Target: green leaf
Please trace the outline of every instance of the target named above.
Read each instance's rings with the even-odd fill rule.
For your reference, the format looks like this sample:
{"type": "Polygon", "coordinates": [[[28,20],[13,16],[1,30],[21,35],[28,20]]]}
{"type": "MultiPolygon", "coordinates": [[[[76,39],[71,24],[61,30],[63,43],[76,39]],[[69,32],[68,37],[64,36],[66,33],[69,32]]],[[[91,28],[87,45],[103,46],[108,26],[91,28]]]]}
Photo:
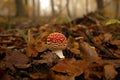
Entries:
{"type": "Polygon", "coordinates": [[[114,24],[120,24],[120,21],[116,19],[111,19],[105,23],[106,26],[114,24]]]}

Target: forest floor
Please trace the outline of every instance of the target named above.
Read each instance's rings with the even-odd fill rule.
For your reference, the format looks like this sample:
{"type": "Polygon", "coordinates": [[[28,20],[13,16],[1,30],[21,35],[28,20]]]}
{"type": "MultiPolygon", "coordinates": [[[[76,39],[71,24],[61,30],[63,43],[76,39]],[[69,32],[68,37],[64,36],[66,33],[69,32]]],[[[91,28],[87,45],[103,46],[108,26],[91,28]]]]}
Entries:
{"type": "Polygon", "coordinates": [[[0,80],[120,80],[120,21],[119,21],[115,19],[109,19],[99,15],[95,14],[91,14],[81,18],[79,18],[69,22],[66,23],[56,22],[60,20],[53,19],[50,21],[43,22],[46,20],[40,21],[36,21],[36,22],[28,20],[25,20],[19,19],[19,21],[14,19],[12,22],[7,22],[12,20],[11,19],[7,19],[7,20],[0,18],[0,80]],[[50,50],[47,48],[46,39],[47,41],[47,36],[53,32],[59,32],[64,34],[67,38],[67,45],[66,49],[62,50],[65,57],[65,59],[61,59],[50,50]]]}

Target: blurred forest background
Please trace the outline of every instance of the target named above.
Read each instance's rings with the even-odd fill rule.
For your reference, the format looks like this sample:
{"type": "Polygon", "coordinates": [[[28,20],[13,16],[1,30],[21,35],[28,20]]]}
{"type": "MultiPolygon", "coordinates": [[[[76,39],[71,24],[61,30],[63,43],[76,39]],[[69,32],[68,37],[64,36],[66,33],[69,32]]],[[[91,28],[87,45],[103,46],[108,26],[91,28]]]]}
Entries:
{"type": "Polygon", "coordinates": [[[1,0],[0,3],[0,23],[3,23],[8,22],[17,17],[29,18],[31,19],[38,20],[42,18],[43,20],[43,17],[47,19],[52,19],[54,17],[59,19],[60,18],[66,19],[64,18],[74,19],[82,17],[87,14],[92,12],[96,12],[103,13],[101,14],[110,18],[115,18],[120,19],[120,0],[1,0]]]}

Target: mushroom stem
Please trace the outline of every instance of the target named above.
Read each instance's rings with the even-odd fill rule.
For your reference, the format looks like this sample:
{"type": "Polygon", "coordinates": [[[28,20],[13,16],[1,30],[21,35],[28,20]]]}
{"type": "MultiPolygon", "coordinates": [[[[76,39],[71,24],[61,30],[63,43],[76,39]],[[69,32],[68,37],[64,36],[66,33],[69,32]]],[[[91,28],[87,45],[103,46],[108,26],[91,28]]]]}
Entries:
{"type": "Polygon", "coordinates": [[[60,58],[65,58],[65,56],[63,54],[62,50],[53,50],[54,53],[60,58]]]}

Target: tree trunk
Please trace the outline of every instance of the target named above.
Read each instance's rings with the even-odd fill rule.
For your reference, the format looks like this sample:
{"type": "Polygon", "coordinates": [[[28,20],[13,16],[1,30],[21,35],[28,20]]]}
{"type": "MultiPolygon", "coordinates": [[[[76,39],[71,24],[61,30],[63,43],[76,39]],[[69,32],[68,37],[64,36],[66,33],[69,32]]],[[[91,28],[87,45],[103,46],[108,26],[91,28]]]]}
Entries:
{"type": "Polygon", "coordinates": [[[69,8],[69,0],[67,0],[66,4],[67,12],[68,16],[71,17],[70,11],[69,8]]]}
{"type": "Polygon", "coordinates": [[[16,6],[16,16],[21,16],[19,17],[24,16],[25,16],[25,11],[24,6],[22,0],[15,0],[16,6]]]}
{"type": "Polygon", "coordinates": [[[28,0],[25,0],[25,4],[27,5],[28,4],[28,0]]]}
{"type": "Polygon", "coordinates": [[[102,4],[104,3],[103,0],[96,0],[98,7],[97,5],[98,9],[102,10],[100,9],[103,9],[104,5],[102,4]]]}
{"type": "Polygon", "coordinates": [[[119,0],[115,0],[116,8],[116,12],[115,17],[118,18],[119,16],[119,8],[120,4],[119,6],[120,1],[119,0]]]}
{"type": "Polygon", "coordinates": [[[53,17],[55,13],[54,6],[54,2],[55,1],[51,0],[51,5],[52,13],[53,17]]]}
{"type": "Polygon", "coordinates": [[[34,18],[35,14],[35,1],[33,0],[33,6],[32,9],[33,7],[32,13],[34,14],[32,14],[34,18]]]}
{"type": "Polygon", "coordinates": [[[24,0],[24,7],[25,11],[25,15],[27,18],[29,13],[28,8],[28,0],[24,0]]]}
{"type": "Polygon", "coordinates": [[[36,1],[38,2],[37,7],[37,16],[41,15],[40,14],[40,0],[36,1]]]}
{"type": "Polygon", "coordinates": [[[86,0],[86,14],[88,14],[88,4],[89,6],[88,0],[86,0]]]}

